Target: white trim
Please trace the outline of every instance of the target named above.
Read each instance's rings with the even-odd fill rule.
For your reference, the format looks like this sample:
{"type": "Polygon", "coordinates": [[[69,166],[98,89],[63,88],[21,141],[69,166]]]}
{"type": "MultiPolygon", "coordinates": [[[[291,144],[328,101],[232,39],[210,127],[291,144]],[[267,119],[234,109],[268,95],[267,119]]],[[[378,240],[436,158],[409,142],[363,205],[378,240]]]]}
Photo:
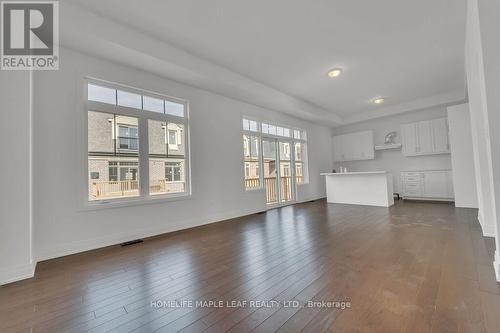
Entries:
{"type": "Polygon", "coordinates": [[[6,269],[2,269],[0,272],[0,285],[2,285],[22,280],[34,277],[36,263],[32,263],[27,264],[19,265],[6,269]]]}
{"type": "Polygon", "coordinates": [[[194,197],[192,195],[185,192],[180,193],[164,194],[155,194],[144,197],[137,196],[104,200],[88,201],[82,206],[80,207],[79,211],[90,211],[123,207],[138,206],[143,205],[163,203],[184,200],[192,199],[194,197]]]}
{"type": "Polygon", "coordinates": [[[403,196],[401,197],[405,200],[410,200],[427,201],[431,201],[448,202],[454,202],[454,198],[437,198],[421,197],[417,197],[403,196]]]}
{"type": "Polygon", "coordinates": [[[325,199],[328,198],[324,195],[320,195],[318,196],[313,196],[308,198],[302,199],[301,200],[296,202],[295,204],[307,203],[307,202],[319,200],[325,199]]]}
{"type": "MultiPolygon", "coordinates": [[[[257,137],[259,141],[259,152],[258,156],[259,174],[259,186],[252,188],[246,188],[246,173],[245,166],[247,162],[245,159],[244,145],[243,147],[241,156],[242,160],[243,172],[243,187],[245,191],[265,190],[264,182],[263,155],[262,137],[260,132],[255,132],[243,130],[243,135],[242,133],[241,137],[243,141],[246,134],[249,138],[253,137],[257,137]]],[[[261,122],[257,121],[258,126],[260,129],[260,123],[261,122]]],[[[251,141],[248,146],[251,148],[251,141]]],[[[245,118],[251,120],[253,119],[245,118]]]]}
{"type": "Polygon", "coordinates": [[[491,237],[495,238],[496,236],[495,231],[494,233],[494,228],[490,228],[490,225],[488,225],[484,224],[484,220],[482,215],[480,211],[478,211],[478,214],[477,218],[481,227],[483,237],[491,237]]]}

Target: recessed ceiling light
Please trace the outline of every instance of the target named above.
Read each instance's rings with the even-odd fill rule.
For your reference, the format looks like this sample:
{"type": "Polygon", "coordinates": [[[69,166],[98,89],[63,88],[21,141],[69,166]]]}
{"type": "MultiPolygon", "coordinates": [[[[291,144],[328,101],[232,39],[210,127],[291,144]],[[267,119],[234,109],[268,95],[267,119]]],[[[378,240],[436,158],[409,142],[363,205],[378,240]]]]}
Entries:
{"type": "Polygon", "coordinates": [[[343,70],[340,68],[335,68],[331,70],[326,74],[331,78],[335,78],[339,76],[341,75],[339,74],[341,74],[343,70]]]}
{"type": "Polygon", "coordinates": [[[373,103],[377,104],[381,104],[384,103],[385,99],[381,97],[377,98],[376,97],[373,101],[373,103]]]}

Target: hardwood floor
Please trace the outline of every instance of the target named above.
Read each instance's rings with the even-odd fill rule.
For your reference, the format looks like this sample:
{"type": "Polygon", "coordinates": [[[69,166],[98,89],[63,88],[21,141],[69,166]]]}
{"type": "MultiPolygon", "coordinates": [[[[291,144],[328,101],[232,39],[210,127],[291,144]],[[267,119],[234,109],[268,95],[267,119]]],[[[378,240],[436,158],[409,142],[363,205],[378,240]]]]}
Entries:
{"type": "Polygon", "coordinates": [[[500,285],[495,282],[492,264],[494,242],[481,236],[474,209],[457,209],[445,203],[399,202],[390,209],[374,207],[326,204],[323,200],[283,208],[149,239],[143,243],[125,247],[116,246],[39,263],[35,278],[0,287],[0,332],[226,332],[323,332],[498,332],[500,325],[500,285]],[[189,306],[188,302],[202,300],[228,302],[239,300],[249,302],[241,307],[189,306]],[[307,301],[344,301],[347,308],[321,306],[307,307],[307,301]],[[279,301],[279,306],[270,303],[250,304],[250,301],[279,301]],[[168,300],[177,300],[177,307],[166,307],[168,300]]]}

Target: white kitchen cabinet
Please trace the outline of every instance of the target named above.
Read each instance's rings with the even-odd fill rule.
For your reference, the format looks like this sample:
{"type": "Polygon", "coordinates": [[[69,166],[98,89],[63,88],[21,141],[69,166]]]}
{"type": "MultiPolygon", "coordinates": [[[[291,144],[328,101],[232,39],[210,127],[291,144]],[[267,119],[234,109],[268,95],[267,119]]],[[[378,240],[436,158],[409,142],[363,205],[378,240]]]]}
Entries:
{"type": "Polygon", "coordinates": [[[448,132],[449,134],[449,129],[448,125],[447,118],[439,118],[441,119],[436,119],[432,122],[433,138],[434,151],[437,153],[450,153],[449,137],[448,132]]]}
{"type": "Polygon", "coordinates": [[[337,162],[374,159],[374,150],[373,131],[361,131],[363,132],[358,132],[335,136],[333,137],[334,159],[337,162]]]}
{"type": "Polygon", "coordinates": [[[411,123],[409,124],[405,124],[401,125],[401,131],[403,140],[402,141],[402,148],[403,154],[409,156],[418,154],[417,153],[417,147],[418,143],[417,142],[416,125],[415,123],[411,123]]]}
{"type": "Polygon", "coordinates": [[[404,156],[413,156],[437,154],[450,153],[450,149],[448,135],[448,129],[447,118],[439,118],[437,119],[429,120],[406,124],[401,125],[403,152],[404,156]]]}
{"type": "Polygon", "coordinates": [[[434,152],[433,144],[433,140],[432,121],[421,121],[416,123],[417,143],[418,141],[417,148],[417,153],[430,154],[434,152]]]}
{"type": "Polygon", "coordinates": [[[335,161],[343,161],[345,160],[344,147],[343,143],[344,139],[345,136],[336,136],[333,138],[334,160],[335,161]]]}
{"type": "Polygon", "coordinates": [[[454,195],[452,178],[450,170],[431,170],[427,171],[415,171],[401,172],[402,194],[403,198],[408,199],[419,199],[436,200],[453,201],[454,195]]]}

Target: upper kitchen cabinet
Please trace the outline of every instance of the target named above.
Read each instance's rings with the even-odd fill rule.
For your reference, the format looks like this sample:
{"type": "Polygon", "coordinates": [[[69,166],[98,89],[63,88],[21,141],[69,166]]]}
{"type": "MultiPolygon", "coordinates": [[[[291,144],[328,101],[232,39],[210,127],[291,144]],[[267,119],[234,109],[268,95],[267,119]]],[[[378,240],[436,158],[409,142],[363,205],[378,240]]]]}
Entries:
{"type": "Polygon", "coordinates": [[[334,159],[337,162],[374,159],[374,148],[373,131],[368,131],[358,132],[335,136],[333,137],[334,159]]]}
{"type": "Polygon", "coordinates": [[[450,153],[450,148],[448,136],[448,127],[447,118],[440,118],[436,119],[411,123],[401,125],[403,153],[406,156],[413,156],[437,154],[450,153]]]}

